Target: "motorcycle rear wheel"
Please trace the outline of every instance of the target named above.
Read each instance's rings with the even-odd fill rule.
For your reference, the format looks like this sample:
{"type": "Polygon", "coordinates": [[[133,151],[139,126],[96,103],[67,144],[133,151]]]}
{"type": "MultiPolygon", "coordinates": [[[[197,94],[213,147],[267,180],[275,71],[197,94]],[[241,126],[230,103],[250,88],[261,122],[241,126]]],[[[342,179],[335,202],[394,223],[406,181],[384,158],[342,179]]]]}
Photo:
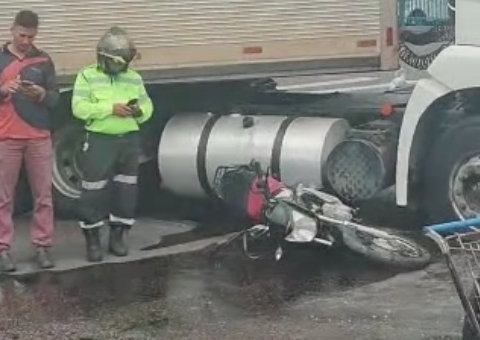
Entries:
{"type": "Polygon", "coordinates": [[[388,233],[394,238],[380,238],[375,235],[353,229],[345,228],[342,232],[342,237],[344,245],[354,252],[358,253],[375,262],[384,265],[389,265],[408,270],[418,270],[423,268],[430,263],[431,255],[426,249],[418,244],[414,241],[402,236],[397,235],[390,232],[388,233]]]}

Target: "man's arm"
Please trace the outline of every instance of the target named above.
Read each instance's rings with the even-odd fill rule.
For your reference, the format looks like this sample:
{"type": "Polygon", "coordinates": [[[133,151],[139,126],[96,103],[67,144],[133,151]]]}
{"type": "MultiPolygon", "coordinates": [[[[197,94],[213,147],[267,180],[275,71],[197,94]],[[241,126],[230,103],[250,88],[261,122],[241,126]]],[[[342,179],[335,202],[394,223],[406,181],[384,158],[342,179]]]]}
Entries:
{"type": "Polygon", "coordinates": [[[88,121],[93,119],[97,120],[105,118],[112,114],[113,102],[106,100],[100,102],[92,97],[90,86],[86,77],[82,71],[80,71],[77,76],[74,84],[72,98],[72,110],[73,116],[82,120],[88,121]]]}
{"type": "Polygon", "coordinates": [[[48,109],[54,109],[58,104],[60,97],[59,90],[58,92],[56,81],[56,74],[55,67],[53,62],[49,57],[49,61],[47,62],[46,69],[45,94],[43,98],[41,98],[40,103],[44,104],[48,109]]]}
{"type": "Polygon", "coordinates": [[[141,115],[137,118],[136,118],[138,123],[141,124],[147,121],[151,118],[154,109],[153,104],[147,92],[143,83],[140,86],[139,92],[138,105],[141,112],[141,115]]]}

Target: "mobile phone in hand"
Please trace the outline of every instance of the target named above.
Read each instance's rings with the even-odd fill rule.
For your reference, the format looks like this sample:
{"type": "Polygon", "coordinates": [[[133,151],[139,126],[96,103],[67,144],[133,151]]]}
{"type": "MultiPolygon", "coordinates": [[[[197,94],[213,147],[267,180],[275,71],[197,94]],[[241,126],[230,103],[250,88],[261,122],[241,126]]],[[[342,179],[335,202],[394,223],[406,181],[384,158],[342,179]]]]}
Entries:
{"type": "MultiPolygon", "coordinates": [[[[127,106],[132,107],[133,107],[138,104],[138,99],[132,99],[127,102],[127,106]]],[[[135,110],[135,112],[133,112],[132,116],[137,118],[141,116],[141,111],[139,110],[135,110]]]]}
{"type": "Polygon", "coordinates": [[[127,106],[133,106],[137,104],[138,103],[138,99],[134,98],[136,99],[132,99],[127,102],[127,106]]]}
{"type": "Polygon", "coordinates": [[[21,85],[26,87],[34,85],[34,83],[30,81],[26,80],[21,80],[21,85]]]}

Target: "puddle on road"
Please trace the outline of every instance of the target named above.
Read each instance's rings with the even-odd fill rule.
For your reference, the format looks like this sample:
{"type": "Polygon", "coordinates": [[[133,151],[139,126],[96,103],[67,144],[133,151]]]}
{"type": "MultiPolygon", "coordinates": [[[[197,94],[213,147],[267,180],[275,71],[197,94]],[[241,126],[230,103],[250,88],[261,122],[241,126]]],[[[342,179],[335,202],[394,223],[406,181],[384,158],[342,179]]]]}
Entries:
{"type": "MultiPolygon", "coordinates": [[[[311,248],[294,249],[279,264],[274,261],[251,261],[242,256],[240,249],[233,246],[211,255],[199,254],[178,256],[127,264],[101,266],[60,274],[45,273],[22,281],[4,281],[1,285],[0,324],[0,334],[9,334],[5,339],[30,339],[26,334],[45,339],[56,338],[89,339],[112,339],[121,334],[142,333],[157,334],[167,329],[184,332],[194,332],[197,325],[222,323],[260,315],[278,317],[289,303],[306,295],[326,294],[385,279],[395,274],[385,268],[377,267],[353,256],[341,256],[311,248]],[[102,338],[98,334],[109,334],[102,338]]],[[[130,339],[142,339],[134,336],[130,339]]]]}

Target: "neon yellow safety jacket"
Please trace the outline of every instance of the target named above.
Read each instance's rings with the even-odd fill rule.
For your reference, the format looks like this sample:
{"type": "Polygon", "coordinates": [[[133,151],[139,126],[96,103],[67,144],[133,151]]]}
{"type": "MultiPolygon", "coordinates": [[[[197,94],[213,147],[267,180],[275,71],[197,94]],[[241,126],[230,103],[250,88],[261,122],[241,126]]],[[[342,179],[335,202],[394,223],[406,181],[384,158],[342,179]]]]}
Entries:
{"type": "Polygon", "coordinates": [[[126,133],[139,130],[139,125],[147,121],[152,116],[153,110],[153,105],[151,100],[146,91],[142,78],[138,72],[130,69],[114,77],[109,76],[100,70],[96,64],[83,68],[77,75],[74,85],[72,99],[72,112],[74,116],[86,122],[86,128],[88,131],[113,135],[126,133]],[[126,103],[132,99],[138,99],[138,104],[142,112],[141,117],[120,117],[112,114],[113,105],[117,103],[126,103]]]}

